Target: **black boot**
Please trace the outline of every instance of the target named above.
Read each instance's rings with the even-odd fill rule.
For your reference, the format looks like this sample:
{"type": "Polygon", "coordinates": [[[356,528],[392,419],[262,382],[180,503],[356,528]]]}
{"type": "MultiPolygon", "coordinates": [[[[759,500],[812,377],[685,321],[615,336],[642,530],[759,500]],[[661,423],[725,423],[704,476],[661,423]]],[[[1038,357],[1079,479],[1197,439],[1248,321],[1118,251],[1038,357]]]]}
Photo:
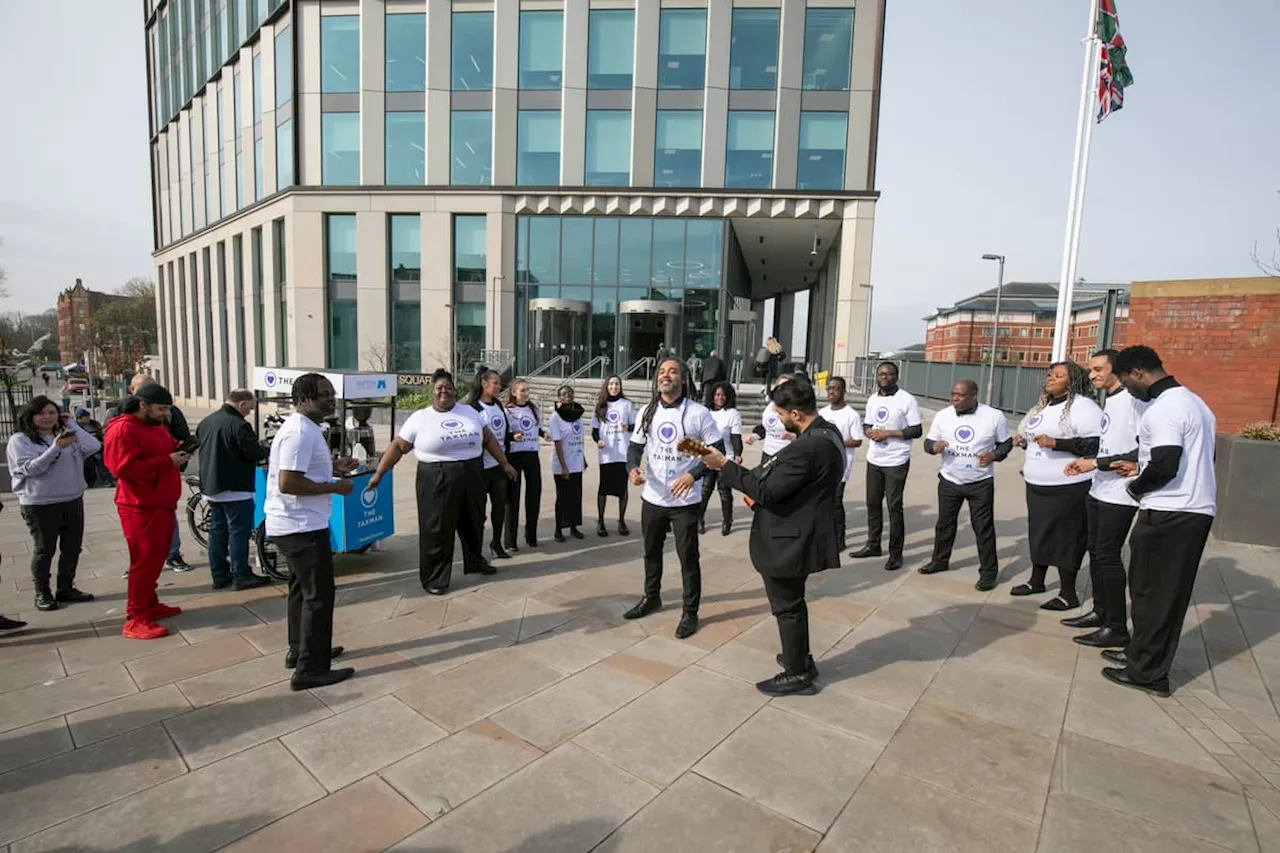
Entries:
{"type": "Polygon", "coordinates": [[[58,603],[85,603],[94,601],[94,595],[80,591],[73,586],[66,589],[61,589],[56,592],[55,598],[58,603]]]}
{"type": "Polygon", "coordinates": [[[629,620],[641,618],[660,609],[662,605],[659,597],[646,597],[624,613],[624,618],[629,620]]]}
{"type": "Polygon", "coordinates": [[[58,604],[53,594],[47,585],[36,587],[34,603],[37,610],[44,611],[54,611],[58,609],[58,604]]]}

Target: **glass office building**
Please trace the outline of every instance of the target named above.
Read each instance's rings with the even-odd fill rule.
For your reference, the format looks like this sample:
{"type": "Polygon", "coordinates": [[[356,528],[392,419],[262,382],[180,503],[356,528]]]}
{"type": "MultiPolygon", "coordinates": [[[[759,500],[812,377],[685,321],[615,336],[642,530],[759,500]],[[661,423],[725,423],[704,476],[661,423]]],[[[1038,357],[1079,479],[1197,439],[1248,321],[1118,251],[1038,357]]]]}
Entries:
{"type": "Polygon", "coordinates": [[[258,365],[415,371],[506,362],[520,372],[635,371],[661,347],[684,356],[718,351],[747,369],[761,338],[772,333],[807,360],[835,367],[863,352],[867,317],[884,0],[723,0],[621,3],[617,0],[145,0],[156,270],[162,360],[179,399],[209,403],[247,380],[258,365]],[[797,316],[797,294],[808,292],[808,316],[797,316]]]}

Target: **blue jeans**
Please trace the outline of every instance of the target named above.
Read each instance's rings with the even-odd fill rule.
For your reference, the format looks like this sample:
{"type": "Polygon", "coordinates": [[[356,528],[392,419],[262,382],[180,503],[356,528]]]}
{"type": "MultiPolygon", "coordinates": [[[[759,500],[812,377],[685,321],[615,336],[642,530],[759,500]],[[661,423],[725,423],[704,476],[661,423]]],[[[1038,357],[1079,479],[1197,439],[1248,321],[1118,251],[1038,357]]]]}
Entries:
{"type": "Polygon", "coordinates": [[[253,577],[248,562],[254,512],[254,501],[250,500],[223,502],[209,502],[210,512],[209,553],[212,579],[215,583],[248,581],[253,577]]]}
{"type": "Polygon", "coordinates": [[[181,523],[175,523],[174,531],[172,539],[170,551],[167,558],[169,560],[174,560],[181,556],[181,541],[179,533],[181,523]]]}

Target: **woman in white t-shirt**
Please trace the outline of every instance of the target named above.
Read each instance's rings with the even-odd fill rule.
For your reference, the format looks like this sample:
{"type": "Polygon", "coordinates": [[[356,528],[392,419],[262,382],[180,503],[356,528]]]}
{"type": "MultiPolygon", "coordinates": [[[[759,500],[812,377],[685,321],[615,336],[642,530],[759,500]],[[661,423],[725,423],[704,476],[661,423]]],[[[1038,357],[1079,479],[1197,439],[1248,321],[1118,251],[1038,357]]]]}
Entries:
{"type": "Polygon", "coordinates": [[[412,453],[418,461],[416,487],[419,540],[420,581],[430,595],[444,595],[450,584],[455,532],[463,545],[464,573],[495,574],[496,570],[484,558],[482,548],[485,497],[486,493],[482,454],[491,454],[508,478],[516,475],[499,443],[473,407],[458,402],[452,375],[441,368],[432,375],[433,405],[412,413],[388,447],[368,485],[374,490],[384,476],[404,455],[412,453]]]}
{"type": "Polygon", "coordinates": [[[1040,606],[1042,610],[1063,611],[1080,606],[1075,583],[1087,545],[1087,500],[1094,472],[1067,474],[1067,464],[1080,457],[1095,454],[1101,432],[1102,410],[1094,400],[1087,373],[1072,361],[1051,364],[1043,395],[1019,425],[1013,442],[1027,451],[1023,466],[1028,512],[1028,538],[1032,567],[1031,580],[1012,588],[1011,595],[1020,596],[1043,593],[1048,566],[1058,567],[1061,583],[1059,594],[1040,606]]]}
{"type": "MultiPolygon", "coordinates": [[[[479,415],[482,421],[504,451],[508,450],[510,431],[505,407],[500,398],[502,384],[500,375],[496,370],[486,369],[479,373],[466,401],[479,415]]],[[[491,517],[490,549],[494,558],[499,559],[511,558],[501,543],[507,508],[509,481],[493,455],[486,452],[482,454],[483,474],[491,517]]]]}
{"type": "MultiPolygon", "coordinates": [[[[796,439],[796,435],[786,430],[774,405],[771,401],[763,411],[761,423],[754,428],[751,434],[747,435],[745,440],[747,444],[754,444],[757,440],[764,439],[761,465],[766,464],[792,441],[796,439]]],[[[784,374],[776,379],[775,389],[784,384],[792,378],[790,374],[784,374]]]]}
{"type": "Polygon", "coordinates": [[[621,377],[613,374],[604,381],[598,394],[591,424],[591,437],[598,447],[599,483],[597,498],[598,514],[597,536],[608,537],[608,532],[604,522],[607,497],[616,497],[619,502],[619,535],[629,535],[625,517],[628,504],[628,488],[626,464],[627,451],[635,425],[636,418],[634,404],[624,395],[621,377]]]}
{"type": "MultiPolygon", "coordinates": [[[[711,395],[711,416],[719,430],[727,455],[737,463],[741,463],[743,448],[742,417],[736,406],[736,391],[730,382],[720,382],[713,387],[711,395]]],[[[706,532],[705,516],[714,490],[719,492],[722,514],[721,535],[728,536],[732,529],[733,509],[733,495],[730,487],[718,483],[719,471],[711,471],[703,478],[699,522],[701,534],[706,532]]]]}
{"type": "Polygon", "coordinates": [[[510,428],[510,441],[507,452],[508,460],[517,472],[517,477],[508,483],[508,503],[503,538],[504,547],[508,552],[519,550],[516,543],[520,517],[522,483],[524,492],[525,530],[525,544],[529,547],[537,547],[537,527],[542,490],[540,451],[540,438],[547,436],[542,424],[542,412],[540,407],[531,397],[527,380],[518,377],[509,385],[506,401],[507,420],[510,428]]]}
{"type": "Polygon", "coordinates": [[[582,523],[582,474],[585,468],[584,409],[574,401],[573,387],[566,385],[558,389],[556,407],[549,421],[549,433],[554,446],[552,469],[556,490],[555,517],[555,542],[566,542],[563,529],[567,526],[574,539],[583,539],[584,535],[579,528],[582,523]]]}

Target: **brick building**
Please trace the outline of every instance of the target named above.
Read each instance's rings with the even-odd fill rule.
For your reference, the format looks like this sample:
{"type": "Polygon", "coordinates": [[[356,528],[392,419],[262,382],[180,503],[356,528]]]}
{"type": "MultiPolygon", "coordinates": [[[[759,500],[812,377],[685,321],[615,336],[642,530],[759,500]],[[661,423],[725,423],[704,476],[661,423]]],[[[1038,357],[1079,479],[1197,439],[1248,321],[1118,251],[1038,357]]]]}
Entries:
{"type": "Polygon", "coordinates": [[[59,294],[57,304],[57,314],[58,334],[61,364],[65,365],[83,361],[85,352],[90,349],[93,341],[92,323],[93,314],[109,302],[124,298],[117,295],[92,291],[84,287],[81,279],[76,279],[75,285],[59,294]]]}
{"type": "MultiPolygon", "coordinates": [[[[938,310],[927,318],[925,350],[927,360],[937,362],[976,362],[989,360],[993,344],[1000,363],[1033,365],[1050,363],[1053,346],[1058,292],[1056,284],[1031,282],[1008,282],[1002,288],[998,328],[996,321],[996,289],[991,289],[938,310]]],[[[1129,285],[1117,283],[1092,283],[1080,282],[1074,292],[1069,354],[1074,360],[1085,361],[1090,352],[1097,349],[1107,291],[1120,290],[1112,346],[1124,346],[1128,341],[1126,319],[1129,313],[1129,285]]]]}
{"type": "Polygon", "coordinates": [[[1135,282],[1132,286],[1128,328],[1128,340],[1152,346],[1160,354],[1167,370],[1205,400],[1217,417],[1220,432],[1233,433],[1252,422],[1276,422],[1280,412],[1280,277],[1253,278],[1135,282]]]}

